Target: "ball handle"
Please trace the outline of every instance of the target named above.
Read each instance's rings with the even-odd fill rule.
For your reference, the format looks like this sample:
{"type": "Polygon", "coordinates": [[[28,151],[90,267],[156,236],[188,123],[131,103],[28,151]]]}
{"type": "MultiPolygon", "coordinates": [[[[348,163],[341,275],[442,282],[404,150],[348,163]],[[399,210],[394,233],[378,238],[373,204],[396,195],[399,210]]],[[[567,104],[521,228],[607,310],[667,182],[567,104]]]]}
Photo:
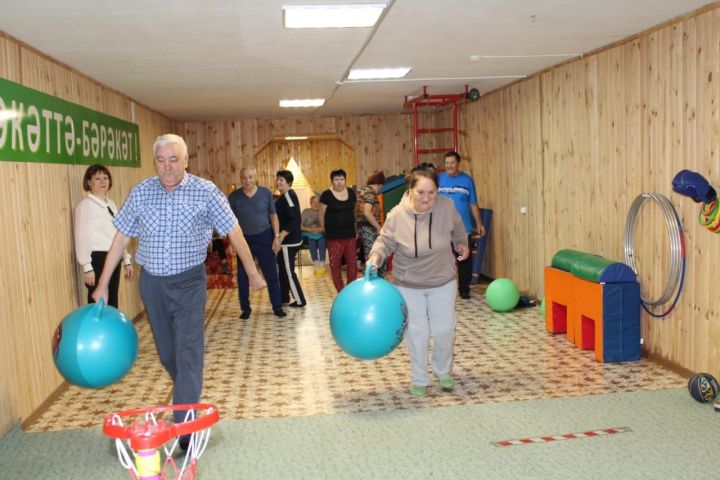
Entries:
{"type": "Polygon", "coordinates": [[[95,305],[93,309],[93,313],[96,317],[100,317],[105,306],[105,302],[103,298],[99,298],[95,304],[95,305]]]}
{"type": "Polygon", "coordinates": [[[371,263],[368,263],[365,268],[365,280],[368,281],[379,278],[378,277],[377,270],[377,266],[371,263]]]}

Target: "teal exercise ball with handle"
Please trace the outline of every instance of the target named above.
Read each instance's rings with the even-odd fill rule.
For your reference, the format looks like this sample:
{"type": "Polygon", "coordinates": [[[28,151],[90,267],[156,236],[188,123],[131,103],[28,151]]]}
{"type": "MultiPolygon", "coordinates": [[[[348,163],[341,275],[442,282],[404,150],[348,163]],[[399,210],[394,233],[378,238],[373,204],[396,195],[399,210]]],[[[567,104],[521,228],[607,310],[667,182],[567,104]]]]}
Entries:
{"type": "Polygon", "coordinates": [[[402,341],[407,325],[408,310],[402,295],[392,284],[377,276],[377,273],[372,271],[372,264],[366,268],[364,277],[351,282],[335,298],[330,311],[330,326],[333,337],[339,347],[349,355],[362,360],[370,360],[380,358],[392,352],[402,341]]]}
{"type": "Polygon", "coordinates": [[[492,310],[499,312],[508,312],[515,308],[520,298],[519,290],[512,280],[505,278],[498,278],[489,284],[486,291],[486,299],[492,310]]]}
{"type": "Polygon", "coordinates": [[[52,351],[55,365],[66,380],[73,384],[87,388],[101,388],[116,382],[127,374],[136,360],[138,349],[138,338],[134,325],[123,313],[111,306],[106,306],[101,298],[97,303],[78,308],[66,316],[57,327],[53,339],[52,351]]]}

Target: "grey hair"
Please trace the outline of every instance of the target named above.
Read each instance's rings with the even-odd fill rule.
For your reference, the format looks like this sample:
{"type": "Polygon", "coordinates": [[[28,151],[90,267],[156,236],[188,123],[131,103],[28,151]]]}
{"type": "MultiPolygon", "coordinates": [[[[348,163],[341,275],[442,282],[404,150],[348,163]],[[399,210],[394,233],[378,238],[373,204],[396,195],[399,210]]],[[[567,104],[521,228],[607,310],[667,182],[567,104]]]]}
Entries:
{"type": "Polygon", "coordinates": [[[182,150],[182,154],[186,157],[188,153],[188,149],[186,143],[183,138],[178,135],[174,134],[165,134],[156,138],[156,139],[153,145],[153,156],[155,155],[158,147],[163,146],[169,144],[173,144],[177,146],[182,150]]]}
{"type": "Polygon", "coordinates": [[[241,177],[244,172],[252,172],[256,178],[257,176],[257,170],[254,166],[248,165],[244,165],[240,170],[241,177]]]}

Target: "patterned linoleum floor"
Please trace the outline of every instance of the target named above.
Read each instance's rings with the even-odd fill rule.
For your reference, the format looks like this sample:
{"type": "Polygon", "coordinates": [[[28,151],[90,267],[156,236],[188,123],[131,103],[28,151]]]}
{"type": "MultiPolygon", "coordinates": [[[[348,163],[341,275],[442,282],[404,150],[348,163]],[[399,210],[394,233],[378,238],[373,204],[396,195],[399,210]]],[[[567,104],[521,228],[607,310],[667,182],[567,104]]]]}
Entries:
{"type": "MultiPolygon", "coordinates": [[[[425,398],[416,398],[406,394],[409,383],[409,360],[404,343],[389,356],[373,361],[360,361],[349,357],[336,346],[330,334],[328,316],[335,293],[329,275],[317,276],[306,265],[300,275],[309,305],[302,309],[287,308],[288,316],[282,319],[273,316],[266,292],[252,294],[253,313],[249,320],[240,320],[236,290],[210,290],[207,310],[204,402],[215,403],[223,417],[235,419],[294,416],[432,407],[676,388],[685,386],[686,382],[681,376],[647,360],[618,364],[598,364],[592,351],[579,351],[561,335],[552,336],[545,331],[544,321],[535,307],[502,314],[491,311],[483,299],[484,286],[473,286],[471,300],[457,300],[458,322],[453,376],[458,384],[452,393],[441,392],[437,385],[431,385],[425,398]]],[[[118,383],[101,390],[88,390],[71,386],[25,429],[29,431],[47,431],[98,427],[107,414],[115,411],[163,404],[171,399],[171,383],[158,361],[149,327],[145,318],[137,323],[140,345],[138,360],[130,373],[118,383]]]]}

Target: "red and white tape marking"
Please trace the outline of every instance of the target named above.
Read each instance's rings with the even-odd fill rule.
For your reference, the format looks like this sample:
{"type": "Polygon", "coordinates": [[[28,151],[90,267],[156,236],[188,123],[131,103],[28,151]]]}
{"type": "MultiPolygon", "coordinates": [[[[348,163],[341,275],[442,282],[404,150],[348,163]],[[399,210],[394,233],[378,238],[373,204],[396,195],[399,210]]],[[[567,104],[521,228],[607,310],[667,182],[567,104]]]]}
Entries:
{"type": "Polygon", "coordinates": [[[494,446],[503,447],[518,445],[522,445],[538,443],[545,443],[566,440],[589,438],[600,436],[632,432],[632,430],[628,427],[619,427],[600,430],[595,430],[576,433],[570,433],[559,435],[544,436],[540,437],[518,439],[501,441],[492,443],[494,446]]]}

